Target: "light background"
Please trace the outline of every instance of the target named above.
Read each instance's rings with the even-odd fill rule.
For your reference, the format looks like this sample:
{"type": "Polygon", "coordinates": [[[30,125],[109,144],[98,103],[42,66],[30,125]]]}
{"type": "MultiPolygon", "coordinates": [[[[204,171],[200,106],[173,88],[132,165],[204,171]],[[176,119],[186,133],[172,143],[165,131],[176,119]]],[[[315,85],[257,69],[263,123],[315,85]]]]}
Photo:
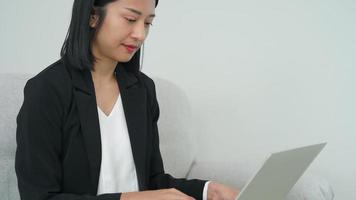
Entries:
{"type": "MultiPolygon", "coordinates": [[[[196,138],[199,143],[197,157],[202,160],[221,160],[227,157],[248,157],[259,161],[269,152],[326,141],[328,145],[313,163],[310,169],[329,180],[334,188],[337,200],[355,199],[356,177],[356,35],[356,2],[351,0],[311,0],[307,1],[221,0],[217,1],[205,0],[161,0],[156,11],[157,16],[145,46],[144,71],[153,77],[159,77],[170,81],[185,91],[192,109],[193,121],[196,126],[196,138]]],[[[35,0],[29,1],[21,0],[1,1],[2,5],[0,31],[0,73],[37,73],[59,58],[59,52],[65,36],[71,15],[72,0],[52,1],[35,0]]]]}

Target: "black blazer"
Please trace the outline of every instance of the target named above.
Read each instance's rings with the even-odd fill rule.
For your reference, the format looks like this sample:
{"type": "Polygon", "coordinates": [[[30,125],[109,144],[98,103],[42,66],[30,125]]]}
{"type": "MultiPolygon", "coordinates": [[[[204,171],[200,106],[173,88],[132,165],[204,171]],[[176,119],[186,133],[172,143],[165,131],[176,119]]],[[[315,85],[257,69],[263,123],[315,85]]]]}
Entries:
{"type": "MultiPolygon", "coordinates": [[[[20,195],[22,200],[116,200],[120,199],[120,193],[114,194],[107,194],[96,196],[101,163],[101,145],[100,130],[95,93],[90,70],[81,71],[65,65],[62,61],[58,60],[27,82],[24,89],[24,101],[17,117],[17,147],[15,165],[20,195]]],[[[165,173],[160,152],[157,122],[159,115],[159,110],[153,81],[143,73],[134,74],[125,70],[122,65],[118,65],[115,69],[125,114],[138,179],[139,191],[145,190],[169,188],[173,187],[197,199],[202,199],[202,194],[205,181],[196,179],[192,180],[177,179],[165,173]]]]}

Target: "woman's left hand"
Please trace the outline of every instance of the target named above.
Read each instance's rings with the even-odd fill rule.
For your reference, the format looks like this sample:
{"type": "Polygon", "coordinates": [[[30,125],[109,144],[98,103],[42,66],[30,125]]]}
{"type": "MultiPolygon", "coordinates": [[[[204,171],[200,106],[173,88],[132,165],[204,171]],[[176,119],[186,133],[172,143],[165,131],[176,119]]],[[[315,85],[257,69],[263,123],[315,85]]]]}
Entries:
{"type": "Polygon", "coordinates": [[[235,200],[240,191],[239,190],[235,188],[215,182],[211,181],[208,186],[207,197],[208,200],[235,200]]]}

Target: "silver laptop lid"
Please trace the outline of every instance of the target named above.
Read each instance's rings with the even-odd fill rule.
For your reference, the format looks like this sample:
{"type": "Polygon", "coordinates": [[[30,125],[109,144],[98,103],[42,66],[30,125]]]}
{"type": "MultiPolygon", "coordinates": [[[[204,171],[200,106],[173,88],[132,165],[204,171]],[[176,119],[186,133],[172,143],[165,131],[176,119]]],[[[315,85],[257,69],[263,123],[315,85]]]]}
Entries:
{"type": "Polygon", "coordinates": [[[269,156],[263,165],[241,191],[236,200],[284,200],[286,196],[291,189],[302,175],[311,163],[324,147],[327,143],[320,143],[322,144],[317,144],[293,149],[285,151],[274,153],[269,156]]]}

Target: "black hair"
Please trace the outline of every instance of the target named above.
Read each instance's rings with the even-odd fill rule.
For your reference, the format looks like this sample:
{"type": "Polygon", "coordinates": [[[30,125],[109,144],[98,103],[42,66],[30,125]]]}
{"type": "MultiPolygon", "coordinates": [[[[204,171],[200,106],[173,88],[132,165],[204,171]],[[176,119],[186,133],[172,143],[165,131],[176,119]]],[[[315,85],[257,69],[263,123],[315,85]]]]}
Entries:
{"type": "MultiPolygon", "coordinates": [[[[107,4],[118,0],[74,0],[72,11],[72,16],[70,24],[65,40],[61,49],[60,55],[62,60],[67,64],[72,67],[82,70],[89,69],[93,69],[93,65],[95,61],[94,57],[91,50],[91,43],[93,38],[95,34],[100,28],[104,20],[106,14],[106,10],[104,8],[107,4]],[[94,29],[89,26],[89,21],[94,8],[98,15],[98,20],[97,27],[94,29]]],[[[141,49],[138,49],[137,51],[131,59],[131,60],[123,64],[126,70],[131,72],[138,73],[140,70],[140,63],[141,49]]],[[[155,0],[155,8],[157,5],[159,0],[155,0]]]]}

